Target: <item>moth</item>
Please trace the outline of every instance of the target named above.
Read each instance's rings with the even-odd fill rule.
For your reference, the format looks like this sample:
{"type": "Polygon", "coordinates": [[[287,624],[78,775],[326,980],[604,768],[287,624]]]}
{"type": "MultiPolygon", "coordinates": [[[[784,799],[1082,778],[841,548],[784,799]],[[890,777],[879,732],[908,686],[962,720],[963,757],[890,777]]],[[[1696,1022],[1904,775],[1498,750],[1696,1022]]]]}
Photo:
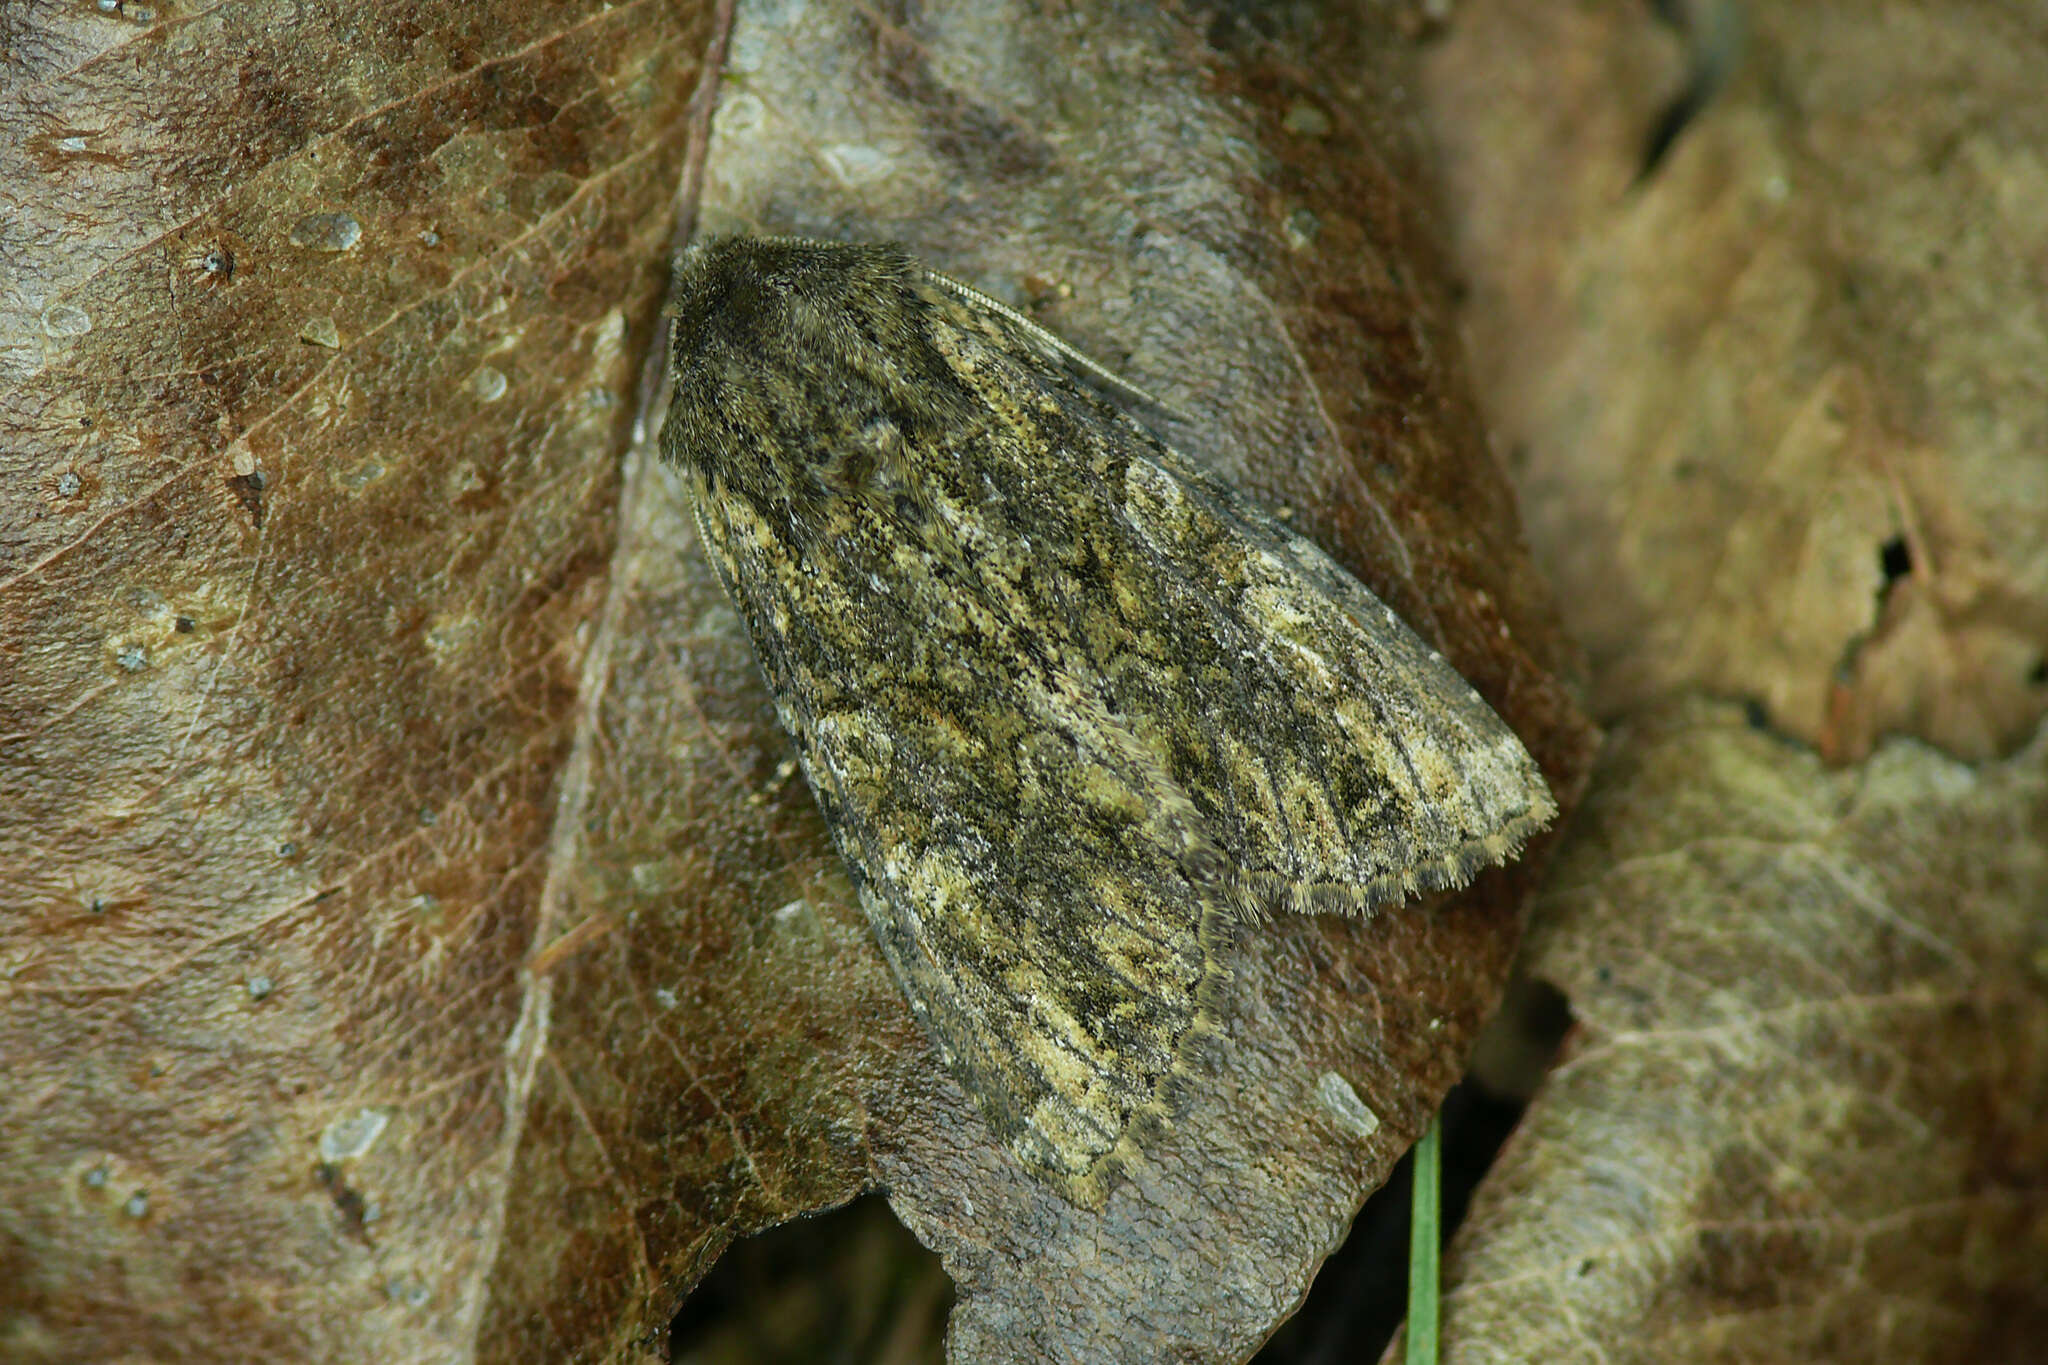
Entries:
{"type": "Polygon", "coordinates": [[[1216,1028],[1231,926],[1281,913],[1365,914],[1420,890],[1450,888],[1509,858],[1555,814],[1550,792],[1523,744],[1449,665],[1326,553],[1168,445],[1112,395],[1129,387],[1013,310],[889,247],[736,236],[694,248],[681,263],[663,457],[688,483],[705,551],[750,636],[779,715],[896,978],[941,1055],[1018,1162],[1091,1207],[1172,1111],[1196,1039],[1216,1028]]]}

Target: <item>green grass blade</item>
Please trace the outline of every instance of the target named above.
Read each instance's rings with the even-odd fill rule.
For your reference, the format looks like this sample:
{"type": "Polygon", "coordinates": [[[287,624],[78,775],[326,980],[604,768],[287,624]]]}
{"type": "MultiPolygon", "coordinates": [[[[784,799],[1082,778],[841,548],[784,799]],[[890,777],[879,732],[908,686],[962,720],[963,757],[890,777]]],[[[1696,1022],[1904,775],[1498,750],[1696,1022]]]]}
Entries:
{"type": "Polygon", "coordinates": [[[1436,1365],[1438,1354],[1440,1227],[1440,1174],[1441,1162],[1439,1122],[1435,1117],[1414,1150],[1408,1305],[1405,1344],[1405,1365],[1436,1365]]]}

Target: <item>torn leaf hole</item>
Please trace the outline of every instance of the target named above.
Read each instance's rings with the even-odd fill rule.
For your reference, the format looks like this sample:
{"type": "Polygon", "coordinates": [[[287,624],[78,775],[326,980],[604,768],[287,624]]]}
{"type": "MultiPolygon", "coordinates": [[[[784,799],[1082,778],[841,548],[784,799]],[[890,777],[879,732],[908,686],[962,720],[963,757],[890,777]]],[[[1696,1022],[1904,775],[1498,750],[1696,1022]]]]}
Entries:
{"type": "Polygon", "coordinates": [[[1688,64],[1685,85],[1654,120],[1639,159],[1636,183],[1649,179],[1659,168],[1680,137],[1724,87],[1739,58],[1742,36],[1740,11],[1728,0],[1650,0],[1650,7],[1658,20],[1678,30],[1686,48],[1688,64]]]}
{"type": "Polygon", "coordinates": [[[1910,549],[1902,536],[1893,536],[1880,547],[1880,564],[1886,587],[1911,574],[1913,567],[1910,549]]]}

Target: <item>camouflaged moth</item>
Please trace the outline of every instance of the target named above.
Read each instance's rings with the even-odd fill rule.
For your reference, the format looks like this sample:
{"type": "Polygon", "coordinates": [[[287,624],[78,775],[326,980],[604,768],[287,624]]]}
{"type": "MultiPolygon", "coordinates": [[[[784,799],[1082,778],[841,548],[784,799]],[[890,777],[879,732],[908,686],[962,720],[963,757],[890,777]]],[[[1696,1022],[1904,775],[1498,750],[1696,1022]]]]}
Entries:
{"type": "Polygon", "coordinates": [[[1228,925],[1285,912],[1361,914],[1420,890],[1455,887],[1516,851],[1555,814],[1551,795],[1526,749],[1462,677],[1329,555],[1176,451],[1103,393],[1106,372],[1016,313],[889,247],[733,237],[693,250],[682,265],[663,456],[689,482],[705,549],[751,637],[780,716],[897,979],[948,1063],[1018,1160],[1083,1204],[1097,1204],[1152,1125],[1169,1117],[1191,1042],[1217,1021],[1228,925]]]}

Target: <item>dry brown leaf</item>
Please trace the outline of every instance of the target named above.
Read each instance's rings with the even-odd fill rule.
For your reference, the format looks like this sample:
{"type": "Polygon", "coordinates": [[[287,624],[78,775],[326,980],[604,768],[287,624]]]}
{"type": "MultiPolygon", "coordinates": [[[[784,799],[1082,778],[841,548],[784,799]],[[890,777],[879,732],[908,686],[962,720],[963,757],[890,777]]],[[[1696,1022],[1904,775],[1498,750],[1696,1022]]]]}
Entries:
{"type": "Polygon", "coordinates": [[[1636,180],[1658,109],[1685,85],[1685,59],[1645,6],[1475,0],[1428,63],[1428,87],[1473,293],[1469,319],[1480,378],[1502,448],[1512,450],[1532,541],[1594,663],[1594,700],[1603,715],[1623,715],[1658,697],[1697,688],[1760,702],[1772,724],[1838,760],[1858,758],[1885,732],[1916,733],[1965,757],[1989,757],[2024,741],[2048,707],[2048,407],[2040,392],[2048,355],[2048,102],[2039,97],[2048,37],[2038,6],[1994,1],[1752,6],[1745,34],[1725,0],[1692,0],[1701,61],[1733,60],[1732,82],[1689,124],[1647,180],[1636,180]]]}
{"type": "MultiPolygon", "coordinates": [[[[1688,80],[1686,54],[1644,7],[1474,2],[1427,64],[1427,83],[1473,289],[1468,319],[1483,391],[1522,488],[1536,556],[1558,582],[1568,621],[1592,651],[1600,709],[1637,718],[1598,777],[1531,940],[1529,969],[1563,988],[1580,1022],[1568,1055],[1485,1188],[1459,1241],[1445,1337],[1453,1360],[2022,1360],[2048,1329],[2038,1267],[2048,1244],[2048,940],[2048,740],[2039,736],[2048,632],[2048,491],[2038,379],[2048,358],[2043,214],[2015,210],[2042,195],[2044,30],[2020,8],[1995,4],[1753,7],[1732,80],[1640,182],[1647,135],[1688,80]],[[1671,697],[1736,695],[1809,748],[1769,740],[1728,709],[1671,697]],[[1978,770],[1885,732],[1905,730],[1973,759],[2031,745],[1978,770]],[[1830,776],[1815,754],[1862,766],[1830,776]]],[[[1716,52],[1729,6],[1692,3],[1700,54],[1716,52]]]]}
{"type": "MultiPolygon", "coordinates": [[[[0,895],[0,1355],[10,1360],[444,1360],[470,1349],[501,1242],[533,1235],[502,1216],[546,999],[521,978],[551,871],[550,837],[576,726],[587,621],[606,588],[623,447],[661,289],[701,27],[668,6],[179,6],[14,5],[0,16],[0,895]]],[[[546,1235],[569,1239],[580,1211],[559,1210],[546,1235]]]]}
{"type": "MultiPolygon", "coordinates": [[[[11,1358],[511,1359],[625,1357],[658,1340],[675,1300],[733,1237],[881,1185],[961,1281],[960,1358],[1240,1357],[1288,1311],[1361,1198],[1423,1123],[1500,988],[1526,865],[1431,913],[1278,925],[1246,943],[1229,1046],[1174,1142],[1097,1221],[1008,1167],[916,1030],[851,898],[729,610],[695,554],[675,488],[626,445],[710,25],[679,6],[198,10],[134,6],[5,12],[1,223],[0,782],[0,1056],[0,1343],[11,1358]]],[[[1009,296],[1197,416],[1186,440],[1335,547],[1499,704],[1571,799],[1590,735],[1554,678],[1563,647],[1464,398],[1435,243],[1373,25],[1251,32],[1140,7],[1106,18],[1019,5],[1003,12],[749,11],[708,168],[707,221],[903,237],[940,265],[1009,296]]]]}
{"type": "Polygon", "coordinates": [[[1858,768],[1830,774],[1816,758],[1746,726],[1737,708],[1694,703],[1618,734],[1550,881],[1528,944],[1528,969],[1567,992],[1578,1021],[1564,1059],[1484,1186],[1451,1257],[1445,1328],[1448,1361],[1982,1361],[2035,1359],[2048,1331],[2041,1267],[2048,1256],[2048,812],[2048,731],[2010,760],[1974,769],[1909,740],[1888,741],[1858,768]]]}
{"type": "MultiPolygon", "coordinates": [[[[1226,1048],[1154,1162],[1095,1215],[1076,1209],[1006,1159],[913,1025],[831,851],[728,607],[698,552],[680,488],[642,456],[628,497],[613,649],[579,866],[581,912],[619,925],[604,947],[563,960],[548,1071],[529,1118],[535,1167],[518,1178],[523,1208],[611,1200],[613,1183],[659,1193],[621,1206],[616,1239],[586,1256],[654,1298],[694,1280],[730,1239],[880,1185],[919,1238],[941,1252],[960,1290],[949,1349],[960,1360],[1240,1359],[1295,1305],[1316,1267],[1451,1081],[1513,949],[1516,875],[1500,876],[1437,914],[1388,914],[1367,927],[1326,920],[1273,924],[1244,943],[1226,1048]]],[[[1107,18],[1018,6],[910,14],[820,8],[742,11],[704,173],[700,228],[902,240],[938,267],[1016,303],[1191,415],[1188,444],[1331,542],[1503,706],[1568,793],[1590,736],[1550,674],[1560,650],[1459,388],[1427,213],[1405,176],[1394,116],[1364,92],[1307,85],[1314,30],[1261,39],[1142,8],[1107,18]]],[[[534,1308],[504,1327],[502,1354],[529,1357],[579,1343],[554,1315],[585,1266],[532,1258],[495,1301],[534,1308]]],[[[622,1319],[617,1344],[661,1325],[622,1319]]]]}

